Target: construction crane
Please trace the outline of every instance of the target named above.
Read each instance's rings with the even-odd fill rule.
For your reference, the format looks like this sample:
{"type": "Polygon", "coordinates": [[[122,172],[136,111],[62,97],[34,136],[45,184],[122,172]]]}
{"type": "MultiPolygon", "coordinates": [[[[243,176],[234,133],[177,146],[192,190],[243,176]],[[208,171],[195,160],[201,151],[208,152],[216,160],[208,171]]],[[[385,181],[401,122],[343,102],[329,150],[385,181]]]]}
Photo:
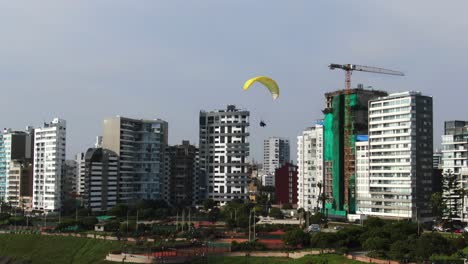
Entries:
{"type": "Polygon", "coordinates": [[[353,195],[349,196],[350,186],[350,180],[355,171],[355,157],[353,149],[354,148],[352,135],[354,134],[351,106],[351,76],[353,71],[357,71],[391,75],[404,76],[404,73],[397,71],[374,67],[364,66],[352,64],[336,64],[333,63],[329,64],[329,70],[340,69],[345,71],[345,106],[346,108],[344,130],[344,194],[344,204],[348,213],[350,208],[349,203],[350,198],[354,196],[354,190],[351,190],[353,195]]]}

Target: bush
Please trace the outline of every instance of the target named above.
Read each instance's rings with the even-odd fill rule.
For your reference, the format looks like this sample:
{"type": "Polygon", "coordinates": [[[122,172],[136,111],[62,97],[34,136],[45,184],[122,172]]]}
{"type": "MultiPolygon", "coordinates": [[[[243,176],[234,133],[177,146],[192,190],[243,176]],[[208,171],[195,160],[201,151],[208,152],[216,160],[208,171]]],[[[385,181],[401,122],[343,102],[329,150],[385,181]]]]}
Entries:
{"type": "Polygon", "coordinates": [[[301,245],[306,246],[310,244],[310,236],[301,229],[299,228],[295,228],[295,229],[287,231],[283,237],[283,240],[286,245],[295,247],[296,246],[301,245]]]}
{"type": "Polygon", "coordinates": [[[235,241],[234,240],[231,244],[231,250],[234,251],[242,251],[261,250],[265,250],[266,248],[266,246],[265,245],[261,243],[256,241],[248,242],[249,241],[245,242],[239,243],[235,241]]]}
{"type": "Polygon", "coordinates": [[[115,220],[111,221],[110,221],[106,223],[105,222],[104,230],[110,232],[114,232],[119,231],[120,223],[119,221],[115,220]]]}
{"type": "Polygon", "coordinates": [[[90,230],[94,229],[95,224],[99,223],[98,222],[97,218],[93,216],[87,216],[89,217],[84,217],[81,221],[81,226],[83,229],[90,230]]]}
{"type": "Polygon", "coordinates": [[[61,221],[61,223],[58,223],[55,229],[58,230],[62,231],[68,227],[73,226],[79,225],[77,224],[79,223],[74,220],[70,219],[67,220],[61,221]]]}
{"type": "Polygon", "coordinates": [[[271,217],[278,219],[283,219],[283,214],[279,208],[274,208],[276,207],[272,208],[271,209],[269,215],[271,217]]]}
{"type": "Polygon", "coordinates": [[[13,216],[8,219],[8,224],[10,225],[14,225],[25,226],[27,222],[26,218],[22,216],[13,216]]]}
{"type": "Polygon", "coordinates": [[[370,237],[362,244],[363,249],[370,251],[383,251],[388,250],[389,245],[390,247],[390,243],[389,239],[378,237],[370,237]]]}
{"type": "Polygon", "coordinates": [[[330,233],[320,232],[312,235],[310,242],[310,246],[323,249],[330,248],[334,248],[336,245],[338,238],[336,234],[334,233],[330,233]]]}

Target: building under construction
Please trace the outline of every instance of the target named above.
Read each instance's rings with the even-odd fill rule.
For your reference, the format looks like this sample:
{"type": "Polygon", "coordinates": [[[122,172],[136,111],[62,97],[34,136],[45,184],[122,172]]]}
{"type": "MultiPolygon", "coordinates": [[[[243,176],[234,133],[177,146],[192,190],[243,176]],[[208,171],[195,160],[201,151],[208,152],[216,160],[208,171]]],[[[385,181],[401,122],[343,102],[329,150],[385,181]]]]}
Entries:
{"type": "Polygon", "coordinates": [[[355,193],[355,143],[358,135],[368,135],[368,104],[369,100],[388,95],[383,91],[363,89],[361,84],[358,88],[347,90],[342,90],[326,93],[326,108],[322,111],[325,115],[324,120],[324,189],[327,198],[325,209],[325,213],[330,216],[341,217],[345,217],[349,213],[355,213],[356,208],[355,193]]]}

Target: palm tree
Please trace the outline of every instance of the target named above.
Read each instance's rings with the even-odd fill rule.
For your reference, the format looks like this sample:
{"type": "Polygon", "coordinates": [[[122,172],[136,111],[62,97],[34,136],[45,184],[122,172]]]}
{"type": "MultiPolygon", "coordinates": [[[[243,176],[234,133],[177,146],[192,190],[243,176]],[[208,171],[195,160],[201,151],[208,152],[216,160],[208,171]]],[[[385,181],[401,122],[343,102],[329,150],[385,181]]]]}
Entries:
{"type": "MultiPolygon", "coordinates": [[[[316,213],[320,207],[319,202],[320,204],[320,198],[322,194],[322,186],[323,188],[322,182],[318,182],[317,185],[318,189],[319,187],[319,192],[317,202],[316,213]]],[[[324,207],[322,205],[322,211],[324,207]]],[[[325,203],[321,204],[324,205],[324,204],[325,203]]]]}

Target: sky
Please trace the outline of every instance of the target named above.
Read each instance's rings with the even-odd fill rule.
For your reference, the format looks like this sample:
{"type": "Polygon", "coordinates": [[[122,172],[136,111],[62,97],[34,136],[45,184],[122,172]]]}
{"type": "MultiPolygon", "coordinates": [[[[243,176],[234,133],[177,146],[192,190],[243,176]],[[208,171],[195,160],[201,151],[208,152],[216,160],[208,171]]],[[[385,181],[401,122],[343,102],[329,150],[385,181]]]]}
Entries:
{"type": "Polygon", "coordinates": [[[390,92],[414,90],[434,97],[434,146],[439,147],[444,120],[468,120],[467,94],[468,74],[468,21],[465,14],[468,9],[468,1],[404,0],[381,1],[369,0],[297,0],[291,1],[269,0],[155,0],[0,1],[0,77],[1,105],[0,126],[22,130],[27,125],[39,126],[57,116],[67,121],[67,157],[92,146],[96,136],[102,135],[102,119],[116,115],[147,119],[160,118],[169,122],[169,144],[176,144],[186,139],[198,144],[198,111],[221,109],[230,103],[251,111],[251,157],[262,160],[263,139],[272,136],[286,137],[292,141],[291,158],[296,159],[296,139],[302,130],[323,117],[324,93],[344,88],[344,75],[342,71],[330,71],[326,66],[331,63],[368,65],[402,71],[407,75],[403,77],[358,72],[353,75],[353,86],[359,83],[390,92]],[[245,93],[242,89],[244,80],[257,75],[266,75],[275,79],[281,87],[281,97],[274,101],[265,89],[255,86],[245,93]],[[268,126],[263,129],[257,124],[263,118],[268,126]]]}

